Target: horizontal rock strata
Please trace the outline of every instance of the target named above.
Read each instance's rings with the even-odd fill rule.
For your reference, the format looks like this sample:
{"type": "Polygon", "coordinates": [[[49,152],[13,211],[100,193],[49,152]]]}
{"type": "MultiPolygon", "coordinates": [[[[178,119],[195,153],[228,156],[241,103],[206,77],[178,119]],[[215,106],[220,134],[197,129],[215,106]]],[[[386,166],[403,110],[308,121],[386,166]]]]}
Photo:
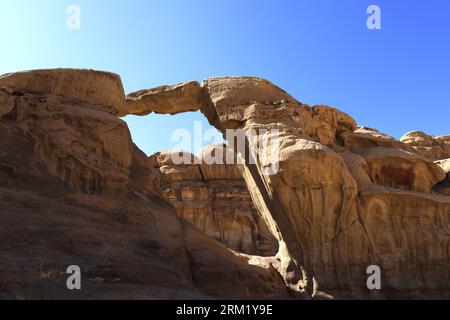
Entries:
{"type": "MultiPolygon", "coordinates": [[[[247,188],[237,165],[217,164],[195,164],[194,155],[185,155],[192,159],[191,164],[175,165],[171,158],[172,153],[160,153],[157,157],[163,177],[162,182],[163,193],[168,202],[174,206],[181,217],[189,221],[212,237],[227,245],[231,249],[244,253],[266,256],[273,256],[277,253],[278,243],[271,233],[260,215],[254,206],[247,188]]],[[[208,152],[214,152],[224,147],[218,145],[207,146],[208,152]]]]}

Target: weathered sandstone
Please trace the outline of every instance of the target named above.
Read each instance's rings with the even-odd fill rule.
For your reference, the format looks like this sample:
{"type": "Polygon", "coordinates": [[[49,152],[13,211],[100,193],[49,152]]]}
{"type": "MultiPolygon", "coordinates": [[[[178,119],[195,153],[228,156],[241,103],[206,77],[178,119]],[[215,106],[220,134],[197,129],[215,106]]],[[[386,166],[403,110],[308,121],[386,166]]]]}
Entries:
{"type": "MultiPolygon", "coordinates": [[[[266,256],[274,256],[277,252],[278,243],[272,235],[254,206],[247,188],[237,165],[217,164],[194,164],[195,155],[188,154],[184,155],[191,159],[190,163],[175,165],[171,159],[172,153],[163,153],[156,156],[160,163],[159,168],[163,174],[162,181],[162,187],[164,196],[177,210],[178,215],[187,220],[197,227],[234,250],[248,254],[254,254],[266,256]]],[[[205,148],[203,152],[213,153],[224,146],[212,145],[205,148]]]]}
{"type": "Polygon", "coordinates": [[[13,96],[19,96],[28,93],[40,96],[45,99],[49,94],[54,101],[58,101],[72,103],[85,102],[84,106],[88,108],[95,109],[119,116],[123,116],[127,111],[127,107],[125,101],[125,96],[120,77],[116,74],[100,71],[77,69],[52,69],[48,70],[36,70],[11,73],[0,76],[0,87],[3,86],[9,87],[13,96]]]}
{"type": "Polygon", "coordinates": [[[399,140],[406,144],[413,147],[416,151],[418,153],[426,157],[436,160],[438,160],[450,158],[450,135],[444,136],[433,136],[420,131],[413,131],[406,134],[399,140]]]}
{"type": "Polygon", "coordinates": [[[262,143],[271,156],[254,165],[245,165],[244,176],[257,206],[280,243],[279,257],[283,266],[282,271],[287,283],[316,297],[331,295],[336,296],[374,296],[374,292],[368,291],[364,281],[367,265],[378,264],[383,271],[385,289],[377,293],[385,297],[414,297],[433,296],[438,292],[449,296],[449,230],[450,198],[433,196],[428,192],[433,184],[444,178],[443,172],[435,165],[411,154],[392,157],[392,151],[385,153],[377,151],[366,154],[362,152],[361,167],[355,178],[346,163],[348,150],[345,136],[366,135],[367,144],[361,139],[350,151],[370,147],[393,147],[402,144],[379,134],[359,132],[351,118],[332,108],[326,108],[328,117],[317,117],[315,110],[323,108],[303,105],[290,97],[282,90],[262,80],[253,80],[234,78],[223,78],[205,81],[222,125],[236,127],[237,122],[244,131],[261,128],[277,128],[280,132],[280,150],[271,151],[267,140],[262,143]],[[274,175],[261,175],[261,169],[278,160],[281,169],[274,175]],[[404,184],[402,170],[406,169],[417,170],[417,175],[424,175],[404,184]],[[252,98],[240,99],[243,90],[252,91],[252,98]],[[365,169],[370,179],[364,179],[361,175],[365,169]],[[233,115],[232,124],[228,125],[230,110],[233,115]],[[379,145],[380,140],[388,144],[379,145]],[[358,180],[365,184],[359,185],[358,180]]]}
{"type": "Polygon", "coordinates": [[[434,163],[414,154],[399,149],[378,147],[378,148],[371,147],[360,149],[356,152],[364,158],[367,164],[367,172],[372,181],[376,184],[401,189],[429,193],[434,186],[445,178],[445,174],[441,167],[434,163]]]}
{"type": "Polygon", "coordinates": [[[444,171],[432,162],[433,158],[411,144],[404,143],[373,129],[358,127],[353,119],[339,110],[325,106],[310,106],[300,103],[284,91],[266,80],[248,77],[224,77],[205,80],[203,85],[209,97],[202,94],[209,121],[224,132],[228,129],[241,129],[248,133],[264,129],[277,129],[280,133],[276,138],[280,149],[270,150],[270,135],[264,134],[260,146],[269,156],[258,160],[256,164],[247,163],[243,168],[243,175],[256,206],[279,242],[279,269],[289,287],[316,297],[431,297],[449,295],[449,230],[450,198],[437,195],[433,192],[445,177],[444,171]],[[383,271],[384,290],[373,292],[366,288],[367,266],[378,264],[383,271]],[[262,173],[275,162],[279,164],[279,171],[271,175],[262,173]]]}
{"type": "MultiPolygon", "coordinates": [[[[126,104],[119,78],[106,73],[82,70],[47,70],[13,74],[0,77],[0,241],[0,298],[294,298],[450,298],[450,203],[448,163],[448,137],[431,137],[421,133],[409,134],[400,141],[373,129],[358,126],[350,116],[332,107],[304,105],[269,81],[251,77],[227,77],[208,79],[201,85],[195,82],[144,90],[128,95],[126,104]],[[244,154],[245,163],[239,166],[199,164],[191,154],[192,163],[175,165],[169,152],[147,157],[133,144],[126,124],[116,116],[130,114],[146,115],[153,112],[173,114],[200,109],[211,123],[224,133],[228,129],[240,129],[247,133],[262,132],[259,147],[266,155],[253,162],[244,154]],[[65,289],[65,268],[73,263],[82,266],[85,290],[77,293],[65,289]],[[382,290],[368,290],[366,268],[378,264],[382,273],[382,290]],[[265,242],[258,242],[258,234],[270,244],[269,255],[278,246],[276,257],[251,256],[244,253],[264,254],[265,242]],[[266,228],[278,242],[275,246],[266,228]],[[268,171],[275,163],[279,170],[268,171]]],[[[214,150],[205,149],[200,158],[214,150]]],[[[253,146],[249,136],[246,145],[253,146]]]]}
{"type": "MultiPolygon", "coordinates": [[[[109,113],[109,100],[90,100],[92,96],[69,100],[59,88],[68,88],[76,84],[66,77],[67,71],[48,71],[48,79],[59,79],[57,84],[48,88],[56,91],[32,90],[19,86],[2,90],[2,102],[7,101],[8,108],[3,108],[0,120],[0,228],[0,299],[156,299],[205,298],[259,299],[291,297],[280,275],[269,265],[264,266],[248,264],[249,257],[236,255],[220,243],[177,216],[175,209],[162,198],[160,186],[162,175],[155,167],[157,163],[155,157],[147,157],[133,145],[128,128],[123,121],[109,113]],[[66,285],[66,267],[76,264],[82,268],[82,291],[68,291],[66,285]],[[14,93],[19,87],[22,91],[20,95],[14,93]]],[[[40,73],[31,72],[21,83],[32,83],[41,81],[40,73]]],[[[100,79],[98,84],[92,83],[94,89],[103,83],[100,79]]]]}
{"type": "Polygon", "coordinates": [[[436,164],[440,166],[444,171],[446,174],[446,179],[445,179],[435,186],[434,190],[438,193],[450,196],[450,159],[444,159],[442,160],[436,161],[436,164]]]}
{"type": "Polygon", "coordinates": [[[194,81],[171,86],[163,86],[151,89],[142,90],[127,95],[128,114],[143,115],[151,113],[169,114],[173,114],[181,112],[196,111],[200,110],[202,107],[202,89],[198,82],[194,81]]]}

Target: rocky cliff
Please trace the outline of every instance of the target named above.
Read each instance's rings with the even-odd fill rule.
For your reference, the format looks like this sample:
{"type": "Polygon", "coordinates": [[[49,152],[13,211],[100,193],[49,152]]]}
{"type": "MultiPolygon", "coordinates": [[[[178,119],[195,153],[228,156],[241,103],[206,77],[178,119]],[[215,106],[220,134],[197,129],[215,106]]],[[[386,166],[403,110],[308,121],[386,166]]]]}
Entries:
{"type": "Polygon", "coordinates": [[[358,126],[349,115],[328,106],[307,106],[266,80],[249,77],[229,77],[208,79],[202,84],[191,82],[142,90],[125,96],[119,76],[105,72],[59,69],[15,73],[0,76],[0,248],[2,259],[0,266],[0,298],[190,298],[206,297],[231,298],[450,298],[450,191],[448,137],[434,137],[421,133],[409,133],[399,141],[373,129],[358,126]],[[173,165],[164,154],[147,157],[133,144],[127,126],[118,116],[157,113],[173,114],[201,109],[209,122],[224,133],[229,129],[239,129],[246,133],[260,132],[258,147],[265,156],[252,161],[245,153],[243,165],[215,167],[193,164],[173,165]],[[76,292],[67,291],[65,268],[73,263],[83,268],[84,289],[76,292]],[[368,290],[366,283],[368,265],[379,265],[382,277],[382,290],[368,290]],[[246,254],[273,254],[277,247],[276,257],[251,256],[246,254]],[[274,162],[278,171],[268,173],[274,162]],[[275,139],[278,149],[271,148],[275,139]]]}
{"type": "Polygon", "coordinates": [[[125,105],[125,98],[119,77],[113,74],[84,70],[53,70],[28,72],[0,77],[0,231],[0,299],[75,299],[95,298],[108,299],[255,298],[291,298],[282,278],[269,263],[261,259],[253,264],[252,257],[233,253],[220,243],[177,216],[176,211],[163,197],[160,185],[163,175],[157,168],[156,157],[148,157],[133,144],[126,123],[116,116],[125,105]],[[66,286],[66,268],[71,265],[79,265],[82,271],[82,291],[69,291],[66,286]]]}
{"type": "MultiPolygon", "coordinates": [[[[226,245],[230,248],[239,252],[264,256],[275,256],[278,250],[278,243],[259,214],[254,205],[238,166],[231,164],[204,164],[204,160],[195,161],[196,156],[189,154],[190,162],[182,165],[175,165],[172,160],[171,153],[162,153],[157,155],[157,159],[160,171],[163,173],[162,184],[163,195],[177,210],[179,216],[187,220],[199,229],[226,245]]],[[[220,145],[212,145],[205,148],[202,152],[209,153],[220,152],[224,147],[220,145]]]]}

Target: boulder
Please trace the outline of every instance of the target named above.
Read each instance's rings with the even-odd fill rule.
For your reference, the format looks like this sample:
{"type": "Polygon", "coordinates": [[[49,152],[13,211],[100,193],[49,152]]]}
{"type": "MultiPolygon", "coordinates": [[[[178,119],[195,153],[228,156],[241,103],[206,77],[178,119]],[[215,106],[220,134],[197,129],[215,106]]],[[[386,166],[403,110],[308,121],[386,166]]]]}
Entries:
{"type": "Polygon", "coordinates": [[[20,96],[27,93],[44,97],[53,96],[61,98],[73,104],[81,105],[82,104],[86,107],[119,116],[123,116],[127,113],[126,109],[125,96],[120,76],[107,72],[83,69],[44,69],[11,73],[0,76],[0,86],[9,87],[13,92],[13,96],[20,96]]]}

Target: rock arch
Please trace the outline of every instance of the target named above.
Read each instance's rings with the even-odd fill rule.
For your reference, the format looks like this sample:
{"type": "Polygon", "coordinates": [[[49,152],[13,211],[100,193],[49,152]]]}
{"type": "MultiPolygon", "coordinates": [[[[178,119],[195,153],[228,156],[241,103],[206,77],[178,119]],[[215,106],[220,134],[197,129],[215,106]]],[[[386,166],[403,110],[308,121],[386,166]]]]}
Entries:
{"type": "Polygon", "coordinates": [[[342,158],[324,144],[331,146],[337,143],[338,132],[345,131],[350,132],[356,128],[355,122],[347,115],[335,109],[324,106],[310,107],[299,102],[284,91],[266,80],[252,77],[223,77],[205,80],[202,86],[195,82],[191,82],[139,91],[128,95],[127,102],[132,113],[143,115],[153,112],[175,114],[181,112],[200,110],[208,119],[210,123],[224,133],[228,129],[242,129],[247,132],[253,129],[276,127],[282,129],[283,146],[280,154],[270,154],[267,163],[245,164],[242,168],[242,173],[252,196],[254,202],[280,244],[278,257],[281,261],[280,271],[289,286],[297,290],[306,291],[312,296],[318,292],[324,278],[334,278],[328,264],[333,260],[333,246],[323,245],[331,242],[357,220],[352,202],[356,193],[356,183],[348,171],[342,158]],[[262,167],[266,166],[278,156],[281,167],[280,172],[271,176],[261,174],[262,167]],[[342,219],[328,216],[331,212],[342,219]],[[326,257],[327,262],[323,262],[321,257],[326,257]]]}
{"type": "MultiPolygon", "coordinates": [[[[82,101],[86,112],[94,112],[100,121],[105,117],[112,119],[129,114],[144,115],[152,112],[174,114],[187,111],[201,111],[212,125],[221,131],[239,128],[247,132],[262,128],[279,130],[280,148],[255,164],[246,163],[242,168],[243,175],[254,202],[280,244],[279,258],[281,262],[279,270],[288,286],[314,297],[324,296],[323,292],[339,297],[350,297],[370,295],[365,287],[365,270],[369,264],[379,264],[387,280],[409,297],[420,291],[423,296],[438,291],[450,294],[450,278],[444,273],[449,271],[449,231],[450,197],[431,193],[430,188],[445,178],[444,171],[430,160],[415,153],[416,148],[371,129],[359,128],[350,116],[334,108],[322,105],[313,107],[301,103],[284,91],[267,80],[251,77],[227,77],[208,79],[202,84],[191,82],[134,92],[125,97],[119,76],[90,70],[69,70],[59,69],[10,74],[0,77],[0,119],[20,117],[20,107],[11,108],[12,93],[30,92],[53,103],[64,101],[69,105],[82,101]],[[412,184],[403,190],[397,187],[398,183],[390,183],[387,187],[384,179],[375,179],[370,166],[375,161],[382,168],[387,161],[391,161],[393,150],[402,150],[401,161],[414,170],[410,163],[420,163],[421,179],[420,185],[412,184]],[[368,216],[379,213],[369,204],[381,198],[387,205],[392,222],[393,233],[397,237],[396,246],[401,245],[408,249],[395,248],[395,258],[382,252],[379,260],[373,261],[376,243],[372,238],[378,227],[368,216]],[[278,160],[281,169],[274,175],[263,174],[263,168],[278,160]],[[401,281],[400,274],[412,271],[418,274],[416,282],[401,281]],[[390,265],[394,261],[408,261],[407,265],[390,265]]],[[[131,166],[128,158],[123,159],[119,151],[113,160],[124,181],[129,178],[123,172],[131,166]]],[[[133,149],[130,139],[121,137],[124,142],[120,147],[124,154],[133,149]]],[[[112,136],[107,136],[103,144],[117,143],[112,136]]],[[[115,186],[124,186],[123,180],[110,182],[115,186]]],[[[81,112],[78,104],[73,112],[81,112]]],[[[140,181],[145,190],[147,181],[140,181]]]]}

